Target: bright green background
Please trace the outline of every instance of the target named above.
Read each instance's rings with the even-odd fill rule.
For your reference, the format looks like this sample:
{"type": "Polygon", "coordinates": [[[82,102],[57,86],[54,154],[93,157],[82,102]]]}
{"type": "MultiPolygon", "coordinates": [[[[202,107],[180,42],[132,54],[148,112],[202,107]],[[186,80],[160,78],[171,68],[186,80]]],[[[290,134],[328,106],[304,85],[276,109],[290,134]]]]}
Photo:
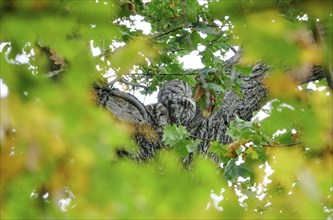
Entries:
{"type": "MultiPolygon", "coordinates": [[[[199,5],[196,1],[156,0],[146,5],[136,1],[39,1],[1,1],[1,42],[10,42],[11,53],[5,54],[9,47],[5,46],[1,54],[1,77],[9,88],[9,97],[1,99],[1,146],[1,219],[44,218],[88,219],[95,218],[249,218],[254,219],[282,218],[303,219],[326,218],[333,215],[332,148],[332,94],[330,90],[306,92],[305,85],[300,92],[287,74],[280,74],[288,66],[295,69],[316,63],[332,66],[332,4],[328,1],[303,1],[297,4],[290,1],[225,1],[209,3],[207,7],[199,5]],[[237,92],[242,82],[228,77],[222,70],[223,61],[212,54],[218,49],[224,53],[234,44],[243,46],[245,55],[237,70],[249,75],[249,64],[262,59],[274,67],[266,82],[271,92],[271,99],[279,99],[272,103],[271,116],[261,121],[245,122],[237,118],[228,132],[235,142],[226,146],[213,141],[211,149],[223,160],[223,168],[198,155],[190,169],[184,169],[180,162],[181,158],[194,151],[200,140],[190,138],[188,131],[181,127],[167,126],[163,138],[169,148],[160,152],[153,161],[141,164],[126,160],[119,160],[115,155],[115,149],[125,146],[136,149],[131,137],[133,129],[128,125],[115,121],[104,109],[100,109],[94,102],[91,86],[109,68],[107,60],[119,75],[128,74],[134,64],[147,75],[132,75],[133,82],[149,83],[147,93],[151,93],[166,80],[178,78],[187,82],[194,88],[200,88],[199,77],[205,77],[208,90],[219,100],[228,88],[237,92]],[[68,65],[59,80],[46,79],[48,57],[39,50],[37,45],[50,47],[67,60],[68,65]],[[151,23],[153,35],[149,36],[112,23],[118,18],[125,19],[137,13],[143,15],[146,21],[151,23]],[[201,70],[184,70],[176,58],[194,50],[199,45],[205,45],[207,49],[200,53],[205,68],[201,70]],[[319,18],[323,23],[328,22],[327,41],[317,46],[310,44],[307,38],[307,30],[313,18],[319,18]],[[35,54],[29,61],[36,68],[33,75],[29,65],[16,65],[8,63],[8,59],[15,59],[16,55],[33,50],[35,54]],[[90,39],[107,54],[104,61],[97,57],[93,57],[90,48],[90,39]],[[219,196],[222,188],[223,200],[217,205],[224,210],[219,212],[214,206],[211,192],[219,196]],[[228,25],[234,25],[234,29],[222,31],[213,23],[215,18],[228,25]],[[127,44],[111,53],[107,47],[114,40],[127,44]],[[268,177],[272,182],[264,181],[266,163],[275,171],[268,177]],[[60,209],[59,200],[72,198],[65,211],[60,209]],[[277,130],[286,128],[287,133],[272,137],[277,130]],[[308,22],[295,19],[306,14],[310,17],[308,22]],[[240,146],[250,141],[254,143],[246,150],[240,146]],[[244,201],[236,192],[240,192],[248,197],[244,201]],[[198,35],[199,31],[208,35],[204,39],[198,35]],[[294,110],[284,107],[283,103],[293,106],[294,110]],[[144,58],[149,59],[152,63],[149,67],[144,58]],[[239,165],[237,161],[240,157],[245,161],[239,165]],[[96,71],[96,64],[104,70],[96,71]],[[250,178],[243,182],[239,177],[250,178]],[[258,198],[262,193],[266,194],[262,199],[258,198]],[[298,133],[292,134],[294,128],[298,133]]],[[[198,102],[208,115],[205,97],[200,95],[198,102]]],[[[316,85],[327,85],[324,79],[316,85]]]]}

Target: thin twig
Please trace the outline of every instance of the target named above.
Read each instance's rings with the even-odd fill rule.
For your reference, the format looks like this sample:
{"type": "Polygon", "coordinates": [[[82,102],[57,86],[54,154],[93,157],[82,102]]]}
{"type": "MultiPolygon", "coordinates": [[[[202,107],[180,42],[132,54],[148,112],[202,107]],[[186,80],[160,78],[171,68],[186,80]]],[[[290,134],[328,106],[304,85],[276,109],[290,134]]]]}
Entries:
{"type": "Polygon", "coordinates": [[[126,78],[120,77],[116,77],[114,80],[109,83],[108,84],[112,86],[115,82],[118,82],[123,83],[129,85],[133,87],[140,87],[145,89],[149,88],[146,86],[141,84],[135,83],[130,82],[125,79],[126,78]]]}
{"type": "MultiPolygon", "coordinates": [[[[205,138],[194,136],[196,135],[190,135],[189,137],[196,139],[202,140],[205,141],[209,141],[212,142],[217,141],[219,140],[213,139],[205,138]]],[[[230,142],[224,142],[226,143],[220,142],[218,143],[223,144],[227,144],[230,142]]]]}
{"type": "Polygon", "coordinates": [[[140,87],[145,89],[149,88],[147,86],[137,83],[133,83],[128,81],[122,77],[120,77],[119,80],[119,82],[129,85],[135,87],[140,87]]]}
{"type": "Polygon", "coordinates": [[[192,135],[188,136],[195,139],[198,139],[206,141],[215,141],[217,140],[210,139],[199,137],[192,135]]]}
{"type": "MultiPolygon", "coordinates": [[[[269,148],[278,147],[283,147],[296,146],[302,144],[302,142],[293,142],[295,143],[283,144],[273,144],[269,143],[266,145],[261,145],[264,147],[271,147],[269,148]]],[[[234,156],[234,158],[244,154],[247,150],[253,147],[255,145],[251,145],[253,146],[245,147],[245,149],[243,151],[238,154],[234,156]]]]}
{"type": "Polygon", "coordinates": [[[228,38],[232,36],[233,36],[233,34],[229,34],[229,35],[224,36],[221,38],[228,38]]]}
{"type": "Polygon", "coordinates": [[[228,46],[236,55],[237,51],[237,50],[229,44],[228,43],[228,46]]]}
{"type": "Polygon", "coordinates": [[[261,137],[261,139],[266,143],[267,143],[268,146],[270,146],[270,142],[257,130],[254,131],[261,137]]]}
{"type": "Polygon", "coordinates": [[[177,49],[169,50],[165,50],[166,53],[171,53],[180,51],[184,51],[186,49],[184,48],[179,48],[177,49]]]}
{"type": "MultiPolygon", "coordinates": [[[[139,73],[141,74],[137,73],[132,73],[134,74],[125,74],[128,76],[182,76],[187,75],[191,76],[198,75],[197,73],[193,73],[181,74],[160,74],[156,73],[158,74],[151,73],[143,74],[139,73]]],[[[109,77],[114,77],[117,75],[112,75],[109,77]]],[[[109,84],[111,84],[110,82],[109,84]]]]}
{"type": "Polygon", "coordinates": [[[295,143],[281,144],[271,144],[271,143],[266,145],[262,145],[262,146],[269,147],[283,147],[296,146],[302,144],[302,142],[293,142],[295,143]]]}
{"type": "MultiPolygon", "coordinates": [[[[155,39],[169,34],[176,31],[184,28],[182,25],[181,27],[177,27],[168,31],[165,32],[157,35],[156,36],[152,36],[151,38],[148,39],[155,39]]],[[[195,25],[192,25],[188,26],[188,28],[192,28],[196,26],[195,25]]]]}

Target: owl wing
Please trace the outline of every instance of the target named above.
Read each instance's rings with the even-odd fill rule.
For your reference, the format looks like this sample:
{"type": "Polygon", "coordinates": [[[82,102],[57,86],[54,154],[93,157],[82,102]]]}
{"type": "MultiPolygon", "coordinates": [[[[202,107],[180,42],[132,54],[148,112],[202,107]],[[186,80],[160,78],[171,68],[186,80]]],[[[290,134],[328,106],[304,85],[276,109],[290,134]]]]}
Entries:
{"type": "Polygon", "coordinates": [[[98,100],[99,104],[107,108],[117,119],[135,124],[145,124],[150,123],[150,118],[146,108],[137,98],[130,94],[126,93],[114,88],[110,88],[106,85],[95,85],[93,86],[96,96],[97,101],[98,100]]]}

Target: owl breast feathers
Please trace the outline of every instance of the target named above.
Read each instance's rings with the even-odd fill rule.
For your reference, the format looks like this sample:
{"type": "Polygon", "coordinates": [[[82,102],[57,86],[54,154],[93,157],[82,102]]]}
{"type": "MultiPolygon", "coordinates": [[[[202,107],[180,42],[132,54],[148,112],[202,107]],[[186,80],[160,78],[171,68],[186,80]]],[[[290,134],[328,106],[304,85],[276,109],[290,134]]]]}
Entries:
{"type": "Polygon", "coordinates": [[[158,94],[158,102],[163,104],[167,108],[169,117],[170,123],[174,123],[180,125],[187,125],[191,121],[195,114],[196,108],[195,102],[192,98],[192,93],[191,89],[188,84],[180,80],[173,80],[166,83],[160,90],[158,94]]]}

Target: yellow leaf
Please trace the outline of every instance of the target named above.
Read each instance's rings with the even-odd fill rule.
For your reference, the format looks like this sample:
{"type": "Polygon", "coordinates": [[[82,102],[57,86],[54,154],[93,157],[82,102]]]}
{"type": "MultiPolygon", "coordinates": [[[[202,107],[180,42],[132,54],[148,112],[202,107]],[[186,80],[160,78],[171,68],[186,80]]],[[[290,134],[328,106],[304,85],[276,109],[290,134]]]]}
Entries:
{"type": "Polygon", "coordinates": [[[25,160],[26,156],[21,154],[19,154],[15,151],[16,149],[12,146],[16,146],[14,144],[14,139],[13,137],[9,137],[4,141],[4,145],[1,146],[0,151],[0,171],[1,175],[0,182],[1,193],[0,197],[2,197],[3,190],[6,185],[6,184],[23,170],[25,165],[25,160]]]}
{"type": "Polygon", "coordinates": [[[300,98],[304,100],[306,96],[303,92],[298,90],[297,87],[298,86],[296,82],[289,76],[285,74],[275,73],[277,74],[273,74],[266,78],[264,82],[268,87],[271,95],[275,97],[285,97],[289,98],[296,97],[300,98]]]}
{"type": "Polygon", "coordinates": [[[77,147],[75,151],[75,162],[79,164],[83,167],[91,167],[95,162],[95,155],[93,151],[92,153],[92,150],[85,147],[77,147]]]}
{"type": "Polygon", "coordinates": [[[311,112],[313,115],[313,120],[309,120],[309,122],[305,123],[304,129],[304,133],[305,133],[303,138],[305,142],[318,149],[325,149],[325,147],[332,150],[333,149],[332,142],[333,128],[332,124],[333,118],[332,114],[333,110],[332,95],[326,90],[321,91],[317,91],[313,93],[309,96],[309,102],[311,106],[311,112]],[[316,133],[313,133],[313,128],[315,128],[316,133]],[[314,121],[316,123],[310,123],[314,121]]]}
{"type": "Polygon", "coordinates": [[[248,25],[255,29],[260,31],[271,36],[281,36],[281,34],[286,28],[286,23],[279,14],[278,11],[272,10],[268,10],[261,12],[252,14],[247,17],[247,21],[248,25]]]}
{"type": "Polygon", "coordinates": [[[276,183],[278,183],[287,188],[291,188],[293,183],[297,180],[298,174],[300,169],[304,163],[304,157],[302,152],[297,148],[274,147],[273,148],[269,148],[267,152],[269,156],[270,160],[270,165],[274,171],[272,178],[274,178],[276,183]]]}
{"type": "Polygon", "coordinates": [[[125,74],[129,74],[129,71],[134,67],[132,66],[137,65],[144,64],[146,58],[149,59],[153,58],[157,51],[155,48],[150,45],[149,45],[147,41],[143,39],[137,39],[132,42],[128,43],[126,46],[122,47],[115,51],[110,60],[111,64],[111,65],[114,69],[119,70],[118,72],[120,75],[125,74]]]}

